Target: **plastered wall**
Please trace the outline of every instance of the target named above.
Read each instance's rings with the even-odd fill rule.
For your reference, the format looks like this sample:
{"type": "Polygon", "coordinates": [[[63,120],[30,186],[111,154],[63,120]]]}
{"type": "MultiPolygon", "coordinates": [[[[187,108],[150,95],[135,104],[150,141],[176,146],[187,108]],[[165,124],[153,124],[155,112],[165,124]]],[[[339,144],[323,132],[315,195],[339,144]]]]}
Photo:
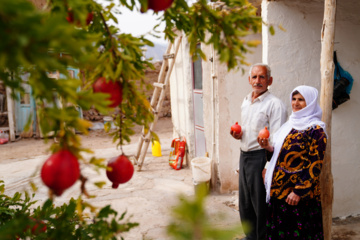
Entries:
{"type": "MultiPolygon", "coordinates": [[[[185,137],[187,142],[187,146],[188,152],[187,157],[191,160],[195,156],[194,129],[193,97],[192,91],[193,87],[192,76],[192,64],[191,59],[189,53],[189,45],[185,37],[181,41],[177,56],[175,60],[175,64],[171,74],[170,81],[170,87],[171,105],[173,128],[173,137],[176,138],[181,137],[185,137]]],[[[175,44],[173,47],[171,53],[175,52],[175,44]]],[[[180,41],[178,37],[176,41],[180,41]]]]}
{"type": "MultiPolygon", "coordinates": [[[[215,163],[217,183],[217,190],[221,193],[227,193],[238,190],[238,175],[235,171],[239,168],[240,142],[234,139],[230,134],[230,127],[236,122],[241,122],[241,117],[240,108],[244,97],[251,91],[251,87],[248,81],[248,73],[249,67],[245,65],[240,67],[237,71],[228,71],[226,65],[219,62],[215,53],[214,66],[210,61],[203,65],[203,73],[204,79],[203,83],[204,87],[204,114],[205,130],[207,142],[212,143],[213,134],[215,134],[215,145],[211,144],[207,144],[207,150],[214,154],[212,158],[215,163]],[[214,80],[211,76],[211,69],[213,66],[214,80]],[[212,128],[212,122],[214,122],[215,129],[212,128]],[[215,98],[213,102],[212,98],[212,94],[215,98]]],[[[262,47],[261,45],[256,48],[251,48],[252,53],[246,54],[246,61],[250,64],[261,62],[262,47]]],[[[261,40],[261,34],[257,34],[246,37],[247,40],[261,40]]],[[[202,48],[209,56],[213,56],[212,46],[202,48]]]]}

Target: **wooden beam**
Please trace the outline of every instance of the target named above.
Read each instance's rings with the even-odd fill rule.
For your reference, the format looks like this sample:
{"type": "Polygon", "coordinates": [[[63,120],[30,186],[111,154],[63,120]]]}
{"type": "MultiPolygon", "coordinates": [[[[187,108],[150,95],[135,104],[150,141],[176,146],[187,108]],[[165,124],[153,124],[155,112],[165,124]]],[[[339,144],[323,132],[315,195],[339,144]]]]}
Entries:
{"type": "Polygon", "coordinates": [[[332,110],[332,104],[334,80],[334,68],[333,55],[334,49],[335,27],[336,5],[336,0],[324,0],[324,16],[321,34],[321,60],[320,58],[321,82],[320,103],[323,113],[322,120],[326,123],[327,141],[327,146],[320,180],[321,184],[321,196],[323,216],[324,240],[331,240],[332,215],[333,193],[333,178],[331,168],[331,132],[332,110]]]}
{"type": "Polygon", "coordinates": [[[12,97],[11,96],[11,89],[8,87],[6,87],[7,105],[8,114],[9,132],[9,140],[11,141],[15,141],[15,122],[14,115],[15,117],[14,108],[14,102],[12,97]]]}

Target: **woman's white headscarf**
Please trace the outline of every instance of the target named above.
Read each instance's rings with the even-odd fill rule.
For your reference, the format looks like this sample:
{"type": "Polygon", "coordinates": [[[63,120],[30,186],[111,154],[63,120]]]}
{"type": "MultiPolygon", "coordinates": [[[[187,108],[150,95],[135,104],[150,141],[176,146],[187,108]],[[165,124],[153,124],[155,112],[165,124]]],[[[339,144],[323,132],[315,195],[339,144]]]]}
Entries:
{"type": "Polygon", "coordinates": [[[278,157],[280,151],[284,141],[287,136],[292,129],[295,129],[299,131],[308,129],[309,127],[319,125],[325,130],[325,123],[321,121],[322,114],[322,110],[317,102],[318,92],[316,88],[308,86],[303,85],[297,87],[291,92],[290,97],[290,102],[291,104],[293,92],[298,91],[304,98],[306,103],[306,107],[296,112],[292,112],[290,116],[288,121],[284,124],[281,127],[273,136],[274,146],[274,150],[273,155],[268,166],[265,177],[266,197],[266,202],[269,202],[270,198],[270,192],[272,180],[273,173],[278,157]]]}

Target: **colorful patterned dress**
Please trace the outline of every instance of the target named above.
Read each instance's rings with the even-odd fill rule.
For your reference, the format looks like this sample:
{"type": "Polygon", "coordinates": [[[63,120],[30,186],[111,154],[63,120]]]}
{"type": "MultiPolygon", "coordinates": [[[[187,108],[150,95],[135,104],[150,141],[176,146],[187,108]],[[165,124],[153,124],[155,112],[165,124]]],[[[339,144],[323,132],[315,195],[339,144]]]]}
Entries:
{"type": "Polygon", "coordinates": [[[268,206],[267,221],[267,230],[266,239],[271,240],[281,239],[290,240],[300,239],[303,240],[323,239],[322,214],[320,196],[320,190],[319,177],[321,170],[327,141],[325,131],[319,126],[315,126],[303,131],[292,129],[285,139],[274,170],[270,194],[271,198],[268,206]],[[297,206],[288,205],[285,201],[287,197],[292,191],[301,198],[297,206]]]}

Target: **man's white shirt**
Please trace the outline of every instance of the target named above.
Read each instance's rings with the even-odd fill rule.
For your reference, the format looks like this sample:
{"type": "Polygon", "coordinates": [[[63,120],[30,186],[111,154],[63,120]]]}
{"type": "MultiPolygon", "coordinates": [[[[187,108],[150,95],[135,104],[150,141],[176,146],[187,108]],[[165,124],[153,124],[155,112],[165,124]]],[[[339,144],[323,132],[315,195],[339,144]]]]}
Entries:
{"type": "Polygon", "coordinates": [[[245,98],[242,104],[241,109],[241,125],[243,133],[241,141],[241,150],[246,152],[249,151],[259,150],[263,148],[261,148],[257,141],[258,133],[262,129],[266,126],[270,132],[270,141],[271,143],[272,136],[281,126],[287,119],[287,113],[286,108],[283,102],[278,98],[273,95],[268,91],[267,91],[258,97],[252,103],[252,93],[248,94],[245,98]]]}

